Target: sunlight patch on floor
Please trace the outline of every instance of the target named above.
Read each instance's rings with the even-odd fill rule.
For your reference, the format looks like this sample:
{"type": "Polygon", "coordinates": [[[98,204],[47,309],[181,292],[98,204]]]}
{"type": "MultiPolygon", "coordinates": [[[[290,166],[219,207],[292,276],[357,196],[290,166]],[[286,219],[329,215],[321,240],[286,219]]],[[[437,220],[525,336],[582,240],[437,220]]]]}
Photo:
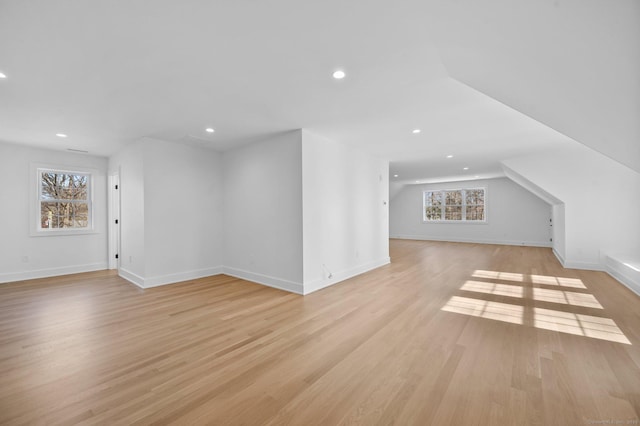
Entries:
{"type": "Polygon", "coordinates": [[[570,278],[549,276],[537,275],[532,274],[530,277],[532,282],[536,284],[552,285],[566,287],[578,288],[582,289],[586,289],[586,287],[582,281],[582,280],[575,278],[570,278]]]}
{"type": "Polygon", "coordinates": [[[551,276],[532,274],[525,274],[509,272],[482,270],[475,270],[471,277],[477,278],[512,281],[515,282],[531,282],[535,284],[549,285],[556,286],[586,289],[586,287],[580,278],[572,278],[551,276]]]}
{"type": "Polygon", "coordinates": [[[621,343],[632,344],[612,319],[546,309],[534,308],[534,326],[537,328],[588,337],[611,341],[621,343]]]}
{"type": "Polygon", "coordinates": [[[471,275],[476,278],[497,279],[510,281],[523,282],[523,274],[515,273],[481,270],[477,270],[471,275]]]}
{"type": "Polygon", "coordinates": [[[556,303],[600,309],[604,309],[602,306],[592,294],[556,290],[552,290],[539,288],[533,288],[533,300],[556,303]]]}
{"type": "Polygon", "coordinates": [[[522,301],[530,300],[531,302],[520,305],[492,301],[469,297],[454,296],[442,307],[443,311],[527,326],[532,326],[540,329],[604,340],[632,345],[629,340],[612,319],[595,316],[531,306],[537,302],[554,303],[574,307],[597,309],[604,309],[595,296],[589,293],[534,287],[534,284],[551,285],[581,289],[587,289],[581,279],[536,275],[530,275],[507,272],[477,270],[472,274],[473,278],[515,281],[523,284],[503,284],[486,281],[466,280],[459,290],[498,296],[512,297],[522,301]]]}
{"type": "Polygon", "coordinates": [[[520,286],[477,281],[469,280],[464,283],[460,290],[470,291],[502,296],[522,298],[523,294],[524,288],[520,286]]]}
{"type": "Polygon", "coordinates": [[[468,315],[483,318],[497,320],[517,324],[522,324],[524,308],[522,306],[463,297],[453,296],[442,309],[444,311],[468,315]]]}

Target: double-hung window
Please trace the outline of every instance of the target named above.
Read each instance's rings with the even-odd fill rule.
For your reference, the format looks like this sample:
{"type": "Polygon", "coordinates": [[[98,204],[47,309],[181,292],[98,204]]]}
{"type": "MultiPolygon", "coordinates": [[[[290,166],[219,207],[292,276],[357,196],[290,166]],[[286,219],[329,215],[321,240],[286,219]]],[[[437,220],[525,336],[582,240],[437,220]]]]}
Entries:
{"type": "Polygon", "coordinates": [[[53,233],[83,231],[89,231],[93,229],[92,216],[92,174],[88,172],[82,172],[44,168],[37,168],[37,232],[42,233],[53,233]]]}
{"type": "Polygon", "coordinates": [[[486,208],[485,204],[486,192],[486,188],[469,188],[467,189],[435,190],[428,190],[423,192],[423,221],[428,222],[486,222],[486,208]]]}

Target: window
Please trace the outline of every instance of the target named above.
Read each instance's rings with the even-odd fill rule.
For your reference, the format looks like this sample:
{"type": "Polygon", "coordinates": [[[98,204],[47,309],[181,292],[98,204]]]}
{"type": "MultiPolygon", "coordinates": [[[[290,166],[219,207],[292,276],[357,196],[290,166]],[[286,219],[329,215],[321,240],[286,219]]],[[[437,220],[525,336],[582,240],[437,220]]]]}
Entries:
{"type": "Polygon", "coordinates": [[[462,221],[467,222],[486,222],[485,198],[486,188],[471,188],[467,189],[441,190],[424,191],[423,206],[423,221],[428,222],[462,221]]]}
{"type": "Polygon", "coordinates": [[[83,172],[38,168],[37,173],[38,200],[37,211],[37,233],[58,233],[68,231],[86,231],[92,229],[92,176],[90,172],[83,172]]]}

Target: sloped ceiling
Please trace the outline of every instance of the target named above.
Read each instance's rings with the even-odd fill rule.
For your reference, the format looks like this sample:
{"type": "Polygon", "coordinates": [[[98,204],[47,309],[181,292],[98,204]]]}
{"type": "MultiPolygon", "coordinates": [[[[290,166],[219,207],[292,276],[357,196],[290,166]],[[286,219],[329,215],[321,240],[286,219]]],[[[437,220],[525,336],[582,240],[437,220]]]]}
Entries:
{"type": "Polygon", "coordinates": [[[480,2],[469,0],[439,2],[431,25],[447,71],[453,77],[640,173],[640,2],[636,0],[488,0],[480,2]]]}
{"type": "Polygon", "coordinates": [[[630,166],[637,167],[638,101],[637,53],[627,38],[637,35],[637,7],[623,1],[621,6],[604,7],[605,1],[486,1],[354,0],[350,1],[248,0],[153,0],[110,1],[50,0],[0,1],[0,71],[8,76],[0,82],[0,141],[61,149],[82,149],[96,155],[111,155],[137,139],[149,137],[224,151],[278,132],[299,128],[360,148],[391,161],[392,179],[397,182],[485,177],[501,173],[499,160],[551,148],[570,140],[568,135],[630,166]],[[348,77],[339,81],[330,78],[335,69],[344,69],[348,77]],[[215,134],[205,133],[205,127],[215,127],[215,134]],[[602,31],[588,31],[601,22],[602,31]],[[56,132],[69,135],[64,140],[55,136],[56,132]]]}

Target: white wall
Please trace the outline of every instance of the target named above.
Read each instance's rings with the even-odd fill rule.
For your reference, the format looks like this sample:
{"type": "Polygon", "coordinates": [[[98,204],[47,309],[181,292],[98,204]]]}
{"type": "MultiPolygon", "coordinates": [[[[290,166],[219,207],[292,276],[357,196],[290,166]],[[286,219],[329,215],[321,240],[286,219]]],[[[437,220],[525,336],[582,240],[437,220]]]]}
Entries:
{"type": "Polygon", "coordinates": [[[603,269],[605,255],[611,253],[638,252],[640,247],[640,221],[637,216],[640,209],[640,174],[582,145],[576,143],[569,147],[541,154],[505,160],[503,164],[564,202],[565,228],[565,266],[574,268],[603,269]]]}
{"type": "Polygon", "coordinates": [[[222,180],[221,155],[213,150],[182,145],[149,138],[140,141],[144,151],[144,205],[145,287],[218,274],[221,272],[222,258],[222,180]]]}
{"type": "Polygon", "coordinates": [[[319,137],[303,130],[302,137],[304,241],[304,290],[306,294],[382,265],[389,263],[388,234],[388,162],[338,143],[319,137]]]}
{"type": "Polygon", "coordinates": [[[0,199],[2,207],[0,211],[0,282],[4,282],[94,270],[107,269],[106,198],[106,176],[107,158],[0,143],[0,199]],[[33,162],[64,168],[78,167],[95,169],[97,173],[93,176],[93,201],[95,233],[79,235],[49,236],[30,236],[30,222],[32,215],[30,208],[36,204],[30,197],[36,197],[34,180],[31,174],[31,166],[33,162]]]}
{"type": "Polygon", "coordinates": [[[408,185],[391,201],[390,216],[390,237],[399,238],[469,242],[551,247],[551,232],[549,219],[552,217],[551,206],[530,192],[506,178],[419,185],[408,185]],[[486,187],[487,216],[488,220],[486,224],[474,223],[424,223],[422,219],[423,191],[430,189],[448,189],[463,187],[469,188],[478,187],[486,187]]]}
{"type": "Polygon", "coordinates": [[[223,175],[224,269],[225,273],[253,281],[299,293],[303,293],[302,252],[302,175],[301,131],[297,130],[280,134],[268,139],[223,153],[223,175]]]}
{"type": "Polygon", "coordinates": [[[220,154],[212,150],[181,145],[145,137],[111,158],[110,170],[120,170],[121,222],[121,255],[120,272],[126,278],[143,287],[148,287],[221,273],[222,257],[222,173],[220,165],[220,154]]]}
{"type": "Polygon", "coordinates": [[[28,206],[29,162],[42,160],[63,166],[91,166],[100,171],[95,177],[95,212],[96,234],[77,236],[29,237],[28,208],[0,210],[0,220],[16,225],[3,229],[1,274],[11,279],[37,275],[23,275],[29,270],[39,268],[38,277],[79,270],[107,268],[107,174],[119,173],[120,182],[120,275],[143,288],[217,274],[222,272],[260,283],[299,293],[309,293],[389,262],[388,237],[388,162],[338,143],[322,139],[305,131],[295,130],[224,153],[146,138],[130,145],[109,159],[100,158],[0,144],[2,175],[5,182],[14,182],[16,176],[23,176],[25,185],[4,185],[2,199],[28,206]],[[22,256],[29,256],[31,265],[21,264],[22,256]],[[74,262],[69,263],[69,250],[74,251],[74,262]]]}

